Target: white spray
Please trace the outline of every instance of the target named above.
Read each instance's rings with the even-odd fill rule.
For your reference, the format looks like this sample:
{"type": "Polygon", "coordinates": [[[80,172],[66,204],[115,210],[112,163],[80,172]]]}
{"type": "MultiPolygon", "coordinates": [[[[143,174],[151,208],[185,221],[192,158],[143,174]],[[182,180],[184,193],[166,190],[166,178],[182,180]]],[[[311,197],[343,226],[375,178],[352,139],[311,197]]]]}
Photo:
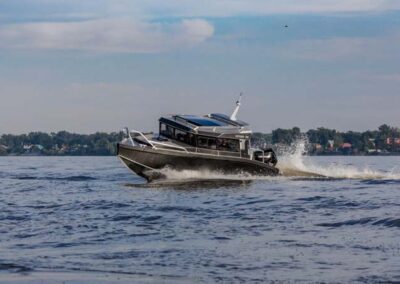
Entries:
{"type": "Polygon", "coordinates": [[[308,140],[304,137],[294,142],[290,147],[287,148],[287,149],[279,159],[279,167],[283,176],[291,177],[295,176],[312,177],[323,177],[336,178],[357,179],[400,179],[400,173],[398,169],[392,169],[391,171],[387,172],[372,169],[368,166],[361,168],[351,165],[347,165],[341,164],[337,161],[327,165],[317,164],[316,159],[311,158],[307,158],[303,155],[307,153],[308,140]]]}

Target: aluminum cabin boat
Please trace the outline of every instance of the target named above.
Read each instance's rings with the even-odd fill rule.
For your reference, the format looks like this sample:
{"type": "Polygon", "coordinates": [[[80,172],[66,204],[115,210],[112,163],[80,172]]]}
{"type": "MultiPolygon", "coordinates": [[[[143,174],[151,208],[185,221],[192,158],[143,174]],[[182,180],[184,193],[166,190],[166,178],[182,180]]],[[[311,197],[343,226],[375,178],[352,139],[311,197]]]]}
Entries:
{"type": "Polygon", "coordinates": [[[164,168],[180,171],[185,170],[207,171],[215,173],[227,174],[278,175],[280,170],[276,167],[277,159],[273,149],[261,149],[251,147],[250,142],[252,131],[247,123],[236,119],[240,104],[240,97],[231,116],[215,113],[203,116],[187,115],[174,115],[159,118],[159,134],[145,133],[125,128],[126,137],[117,146],[117,155],[127,167],[138,175],[150,181],[167,177],[163,173],[164,168]]]}

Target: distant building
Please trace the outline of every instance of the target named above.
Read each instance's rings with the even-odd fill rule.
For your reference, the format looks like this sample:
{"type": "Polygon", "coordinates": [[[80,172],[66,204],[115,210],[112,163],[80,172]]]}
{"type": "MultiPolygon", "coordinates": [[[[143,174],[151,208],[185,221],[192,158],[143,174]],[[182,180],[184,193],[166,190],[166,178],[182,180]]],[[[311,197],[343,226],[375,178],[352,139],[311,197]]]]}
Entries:
{"type": "Polygon", "coordinates": [[[348,143],[343,143],[340,147],[343,149],[351,149],[352,148],[352,144],[348,143]]]}
{"type": "Polygon", "coordinates": [[[28,150],[29,150],[34,146],[31,144],[27,144],[29,145],[23,145],[23,149],[27,151],[28,150]]]}
{"type": "Polygon", "coordinates": [[[334,140],[328,140],[328,145],[327,143],[328,149],[332,151],[334,148],[334,140]]]}
{"type": "Polygon", "coordinates": [[[64,152],[68,150],[69,148],[70,147],[66,144],[62,144],[61,151],[64,152]]]}
{"type": "Polygon", "coordinates": [[[400,145],[400,138],[386,138],[386,144],[389,145],[400,145]]]}
{"type": "Polygon", "coordinates": [[[340,150],[343,154],[347,155],[351,155],[349,154],[355,153],[353,147],[352,149],[352,144],[348,143],[344,143],[340,146],[340,150]]]}
{"type": "Polygon", "coordinates": [[[35,147],[41,151],[45,149],[44,148],[42,145],[38,144],[34,145],[34,147],[35,147]]]}
{"type": "Polygon", "coordinates": [[[38,154],[45,149],[44,148],[42,145],[38,144],[26,144],[28,145],[23,145],[23,149],[25,150],[25,154],[38,154]]]}
{"type": "Polygon", "coordinates": [[[323,151],[323,148],[321,144],[317,143],[313,143],[312,146],[313,151],[317,153],[319,153],[323,151]]]}
{"type": "Polygon", "coordinates": [[[8,155],[7,154],[8,147],[4,145],[0,144],[0,156],[4,155],[8,155]]]}

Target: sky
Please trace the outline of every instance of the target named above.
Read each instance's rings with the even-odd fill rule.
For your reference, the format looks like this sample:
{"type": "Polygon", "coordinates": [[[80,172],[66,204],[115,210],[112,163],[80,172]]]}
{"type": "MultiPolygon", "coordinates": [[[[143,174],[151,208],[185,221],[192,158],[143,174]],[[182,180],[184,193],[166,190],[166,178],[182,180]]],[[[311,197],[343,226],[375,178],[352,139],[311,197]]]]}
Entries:
{"type": "Polygon", "coordinates": [[[304,131],[322,126],[342,131],[375,129],[383,123],[400,127],[400,1],[394,0],[154,0],[0,0],[0,133],[23,133],[33,131],[54,131],[65,130],[80,133],[120,131],[124,126],[145,131],[156,131],[158,117],[174,113],[186,114],[231,113],[240,91],[244,94],[238,118],[250,123],[255,131],[268,132],[277,128],[299,127],[304,131]]]}

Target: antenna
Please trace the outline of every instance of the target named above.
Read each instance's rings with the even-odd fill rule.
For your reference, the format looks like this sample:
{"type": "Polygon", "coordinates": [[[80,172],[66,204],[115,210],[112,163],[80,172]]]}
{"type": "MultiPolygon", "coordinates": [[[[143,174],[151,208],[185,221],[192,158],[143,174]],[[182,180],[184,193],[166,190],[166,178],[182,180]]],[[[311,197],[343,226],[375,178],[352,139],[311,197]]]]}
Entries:
{"type": "Polygon", "coordinates": [[[242,92],[241,92],[237,101],[236,102],[236,106],[233,112],[230,117],[231,120],[236,121],[237,119],[237,117],[236,117],[240,108],[241,104],[242,92]]]}

